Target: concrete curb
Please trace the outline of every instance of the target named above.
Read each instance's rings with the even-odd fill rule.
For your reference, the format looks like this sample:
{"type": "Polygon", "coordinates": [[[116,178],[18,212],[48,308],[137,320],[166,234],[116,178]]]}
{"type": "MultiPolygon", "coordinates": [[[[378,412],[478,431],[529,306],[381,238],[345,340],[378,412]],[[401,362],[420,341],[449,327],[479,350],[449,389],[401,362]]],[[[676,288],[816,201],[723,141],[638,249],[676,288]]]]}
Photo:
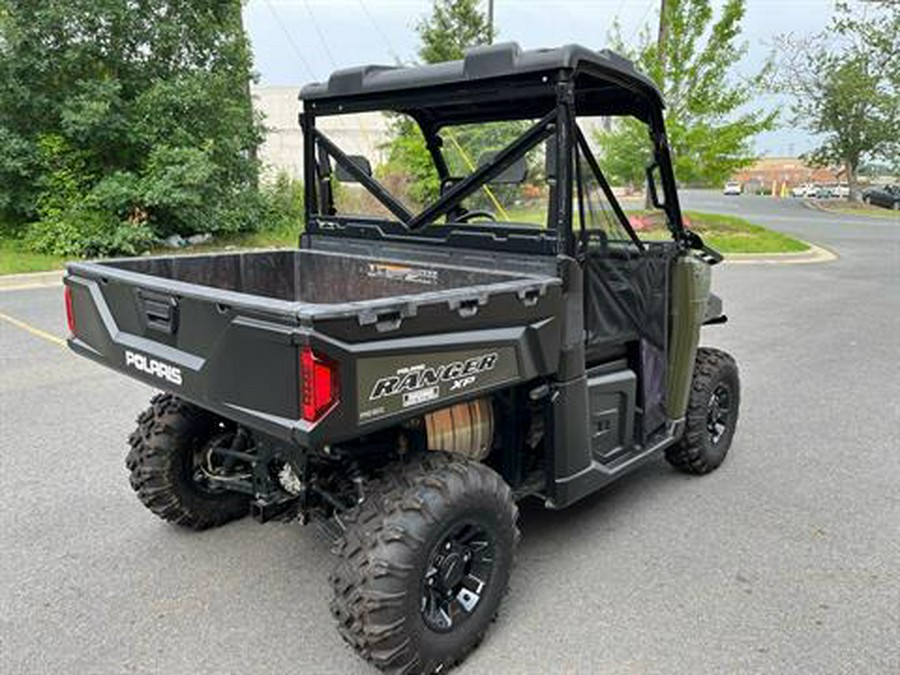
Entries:
{"type": "Polygon", "coordinates": [[[831,262],[839,258],[836,253],[817,245],[807,242],[803,242],[809,245],[809,250],[800,252],[761,254],[726,254],[724,263],[729,264],[805,264],[831,262]]]}
{"type": "Polygon", "coordinates": [[[61,286],[64,270],[56,270],[48,272],[41,272],[33,273],[4,275],[0,276],[0,292],[5,291],[22,290],[47,287],[61,286]]]}
{"type": "Polygon", "coordinates": [[[835,213],[837,212],[825,208],[816,202],[806,199],[804,199],[802,203],[807,208],[811,210],[817,210],[822,212],[835,213]]]}
{"type": "Polygon", "coordinates": [[[883,213],[877,211],[871,214],[861,213],[847,213],[838,209],[829,208],[816,202],[808,201],[804,201],[804,205],[811,210],[816,210],[825,213],[853,218],[857,217],[877,221],[896,221],[900,220],[900,213],[895,217],[890,209],[884,209],[883,213]]]}

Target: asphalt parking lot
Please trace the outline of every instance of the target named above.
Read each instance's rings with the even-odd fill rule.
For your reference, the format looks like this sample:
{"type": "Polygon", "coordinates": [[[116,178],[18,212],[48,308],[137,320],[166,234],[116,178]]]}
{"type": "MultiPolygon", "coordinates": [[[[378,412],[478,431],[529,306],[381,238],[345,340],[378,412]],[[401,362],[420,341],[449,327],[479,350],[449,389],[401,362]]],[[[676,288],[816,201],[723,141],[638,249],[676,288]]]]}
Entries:
{"type": "MultiPolygon", "coordinates": [[[[732,264],[716,268],[715,291],[724,297],[729,324],[705,329],[704,343],[732,351],[741,367],[743,398],[739,428],[729,459],[719,471],[702,479],[678,475],[661,461],[567,511],[550,513],[526,504],[521,519],[523,538],[509,596],[491,633],[458,673],[900,673],[900,221],[815,212],[796,201],[687,192],[687,208],[734,213],[827,247],[840,256],[833,262],[800,265],[732,264]]],[[[195,535],[157,521],[132,496],[124,467],[125,439],[152,392],[148,388],[74,356],[51,339],[65,336],[61,287],[0,291],[0,312],[46,334],[0,319],[0,673],[372,673],[340,640],[328,611],[330,554],[313,528],[243,522],[195,535]]]]}

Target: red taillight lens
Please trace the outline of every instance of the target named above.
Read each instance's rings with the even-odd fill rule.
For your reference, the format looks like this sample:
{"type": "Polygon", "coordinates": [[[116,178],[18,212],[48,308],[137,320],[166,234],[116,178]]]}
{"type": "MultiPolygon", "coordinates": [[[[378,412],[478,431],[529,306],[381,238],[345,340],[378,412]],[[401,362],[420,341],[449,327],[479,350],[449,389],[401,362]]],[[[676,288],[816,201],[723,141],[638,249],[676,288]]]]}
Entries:
{"type": "Polygon", "coordinates": [[[75,335],[75,318],[73,310],[72,295],[70,286],[65,286],[64,292],[66,315],[68,330],[71,335],[75,335]]]}
{"type": "Polygon", "coordinates": [[[301,417],[308,422],[315,422],[322,418],[339,400],[339,382],[337,365],[316,353],[311,347],[307,346],[301,350],[300,361],[301,417]]]}

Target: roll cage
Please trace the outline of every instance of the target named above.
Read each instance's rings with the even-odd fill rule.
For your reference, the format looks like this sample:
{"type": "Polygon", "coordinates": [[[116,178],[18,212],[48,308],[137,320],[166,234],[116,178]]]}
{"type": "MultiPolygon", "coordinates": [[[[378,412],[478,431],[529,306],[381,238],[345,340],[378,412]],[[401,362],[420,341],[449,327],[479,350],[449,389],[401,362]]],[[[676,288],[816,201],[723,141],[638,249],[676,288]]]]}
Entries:
{"type": "Polygon", "coordinates": [[[304,174],[315,178],[305,181],[306,233],[393,239],[459,240],[462,246],[474,238],[483,246],[502,245],[505,250],[538,251],[575,257],[584,234],[583,211],[580,232],[573,230],[573,209],[583,209],[581,163],[575,160],[581,156],[604,193],[618,221],[639,249],[644,249],[614,195],[576,120],[580,116],[632,116],[646,123],[652,144],[653,161],[647,175],[657,171],[662,196],[650,185],[654,204],[663,210],[675,241],[696,248],[700,239],[684,229],[662,114],[663,101],[656,87],[626,60],[608,51],[596,52],[577,46],[523,52],[514,43],[471,49],[461,61],[409,68],[370,66],[335,72],[327,83],[310,84],[302,90],[303,111],[299,117],[304,139],[304,174]],[[414,214],[315,126],[318,117],[373,111],[400,113],[410,116],[420,128],[441,183],[448,186],[437,200],[414,214]],[[555,173],[550,183],[547,226],[545,230],[506,224],[435,224],[441,216],[450,216],[463,200],[494,179],[539,144],[549,140],[547,147],[555,173]],[[442,150],[441,129],[454,124],[537,119],[527,130],[467,176],[453,183],[442,150]],[[358,182],[397,219],[337,215],[331,185],[331,159],[358,182]]]}

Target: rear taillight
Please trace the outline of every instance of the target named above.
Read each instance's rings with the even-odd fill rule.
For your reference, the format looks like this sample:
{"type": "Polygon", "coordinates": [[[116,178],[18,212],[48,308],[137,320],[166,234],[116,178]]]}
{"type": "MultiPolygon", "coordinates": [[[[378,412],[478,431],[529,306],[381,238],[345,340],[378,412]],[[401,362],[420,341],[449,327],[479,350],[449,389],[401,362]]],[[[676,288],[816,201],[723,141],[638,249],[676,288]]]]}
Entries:
{"type": "Polygon", "coordinates": [[[337,364],[318,354],[310,346],[302,347],[300,360],[301,418],[308,422],[315,422],[322,418],[329,410],[339,402],[339,381],[337,364]]]}
{"type": "Polygon", "coordinates": [[[68,330],[71,335],[75,335],[75,318],[73,310],[72,295],[70,286],[65,286],[64,292],[66,315],[68,330]]]}

